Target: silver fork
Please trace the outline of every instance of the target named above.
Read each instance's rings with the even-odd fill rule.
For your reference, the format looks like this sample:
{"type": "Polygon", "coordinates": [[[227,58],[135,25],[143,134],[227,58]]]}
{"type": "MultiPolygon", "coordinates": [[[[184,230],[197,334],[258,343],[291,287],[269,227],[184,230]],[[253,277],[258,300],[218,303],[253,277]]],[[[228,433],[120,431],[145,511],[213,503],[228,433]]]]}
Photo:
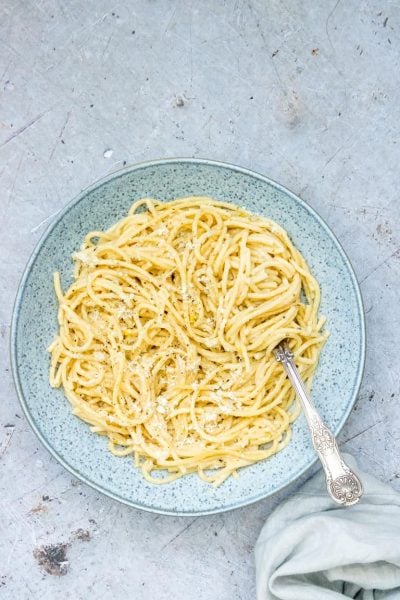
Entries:
{"type": "Polygon", "coordinates": [[[312,442],[322,464],[325,473],[327,489],[331,497],[336,503],[346,506],[351,506],[358,502],[363,493],[362,483],[357,476],[346,464],[340,454],[335,438],[332,433],[323,422],[312,401],[298,371],[293,359],[293,354],[285,342],[281,342],[274,350],[276,360],[281,362],[299,398],[311,433],[312,442]]]}

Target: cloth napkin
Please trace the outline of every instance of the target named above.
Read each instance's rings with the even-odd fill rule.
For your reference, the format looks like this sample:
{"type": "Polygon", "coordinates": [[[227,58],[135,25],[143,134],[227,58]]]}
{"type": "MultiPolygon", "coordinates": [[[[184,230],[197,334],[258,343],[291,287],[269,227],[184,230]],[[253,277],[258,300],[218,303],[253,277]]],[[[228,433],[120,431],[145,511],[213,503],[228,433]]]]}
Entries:
{"type": "Polygon", "coordinates": [[[297,493],[274,510],[261,531],[255,550],[256,562],[257,600],[341,600],[349,598],[360,600],[400,600],[400,494],[370,475],[360,472],[351,456],[345,455],[346,460],[361,478],[364,488],[364,495],[357,505],[350,507],[339,507],[331,500],[326,491],[324,474],[321,470],[307,482],[297,493]]]}

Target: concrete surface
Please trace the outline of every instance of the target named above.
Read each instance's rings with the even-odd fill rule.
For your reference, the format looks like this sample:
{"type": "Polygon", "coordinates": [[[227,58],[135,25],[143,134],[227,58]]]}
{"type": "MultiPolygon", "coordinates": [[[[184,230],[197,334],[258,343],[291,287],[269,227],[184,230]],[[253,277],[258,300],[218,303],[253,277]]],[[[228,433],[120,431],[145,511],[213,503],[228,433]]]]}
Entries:
{"type": "Polygon", "coordinates": [[[104,0],[2,0],[0,7],[0,176],[1,253],[0,520],[0,597],[14,599],[73,599],[248,600],[255,598],[253,548],[262,524],[279,498],[220,516],[192,519],[155,516],[121,506],[74,480],[40,445],[22,416],[9,371],[8,342],[12,304],[20,275],[31,251],[51,216],[88,184],[127,163],[167,156],[200,156],[228,161],[258,170],[292,189],[319,211],[339,237],[355,267],[364,295],[368,329],[368,351],[365,375],[358,402],[341,437],[342,447],[356,455],[361,466],[400,489],[399,373],[400,365],[398,342],[400,254],[399,206],[400,174],[400,72],[399,68],[400,18],[398,3],[373,1],[255,0],[212,1],[146,0],[108,2],[104,0]],[[45,546],[54,545],[49,557],[42,553],[45,546]]]}

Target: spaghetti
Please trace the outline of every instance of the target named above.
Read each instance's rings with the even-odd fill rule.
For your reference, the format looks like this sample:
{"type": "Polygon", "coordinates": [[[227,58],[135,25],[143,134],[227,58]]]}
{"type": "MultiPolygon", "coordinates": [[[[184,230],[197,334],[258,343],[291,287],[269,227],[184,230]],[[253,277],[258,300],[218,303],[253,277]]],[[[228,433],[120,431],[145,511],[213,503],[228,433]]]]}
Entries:
{"type": "Polygon", "coordinates": [[[254,215],[234,205],[203,197],[190,197],[165,203],[144,198],[134,203],[126,217],[106,231],[94,231],[87,235],[80,251],[74,254],[74,281],[66,292],[62,292],[59,273],[54,274],[55,289],[59,303],[59,334],[49,348],[51,354],[50,383],[55,387],[62,386],[75,414],[89,424],[92,431],[108,437],[108,448],[117,456],[132,454],[146,479],[154,483],[164,483],[194,471],[204,480],[218,485],[240,468],[271,456],[289,443],[292,424],[301,410],[282,367],[273,357],[273,348],[283,339],[288,339],[302,377],[310,385],[326,334],[322,330],[325,319],[318,317],[320,290],[304,259],[290,241],[286,232],[273,221],[254,215]]]}

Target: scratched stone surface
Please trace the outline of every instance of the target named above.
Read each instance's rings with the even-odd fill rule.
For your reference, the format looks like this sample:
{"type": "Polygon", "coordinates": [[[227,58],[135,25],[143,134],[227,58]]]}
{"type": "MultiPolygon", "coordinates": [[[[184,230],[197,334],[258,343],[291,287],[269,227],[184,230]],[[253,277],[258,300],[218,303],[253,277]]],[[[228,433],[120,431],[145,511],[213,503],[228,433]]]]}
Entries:
{"type": "Polygon", "coordinates": [[[17,285],[27,258],[50,218],[84,187],[126,164],[166,156],[199,156],[228,161],[255,169],[286,185],[317,209],[339,237],[354,266],[361,285],[367,318],[368,346],[365,375],[357,403],[341,436],[341,446],[354,454],[363,468],[400,489],[399,371],[400,183],[400,68],[400,12],[397,4],[366,0],[290,1],[237,0],[213,1],[144,0],[131,2],[96,0],[3,0],[0,5],[0,180],[1,250],[0,273],[1,377],[0,402],[0,597],[13,599],[96,598],[247,600],[255,598],[254,545],[261,527],[275,505],[293,489],[249,507],[226,514],[194,519],[157,516],[122,506],[73,479],[39,443],[21,414],[10,374],[8,350],[10,317],[17,285]]]}

